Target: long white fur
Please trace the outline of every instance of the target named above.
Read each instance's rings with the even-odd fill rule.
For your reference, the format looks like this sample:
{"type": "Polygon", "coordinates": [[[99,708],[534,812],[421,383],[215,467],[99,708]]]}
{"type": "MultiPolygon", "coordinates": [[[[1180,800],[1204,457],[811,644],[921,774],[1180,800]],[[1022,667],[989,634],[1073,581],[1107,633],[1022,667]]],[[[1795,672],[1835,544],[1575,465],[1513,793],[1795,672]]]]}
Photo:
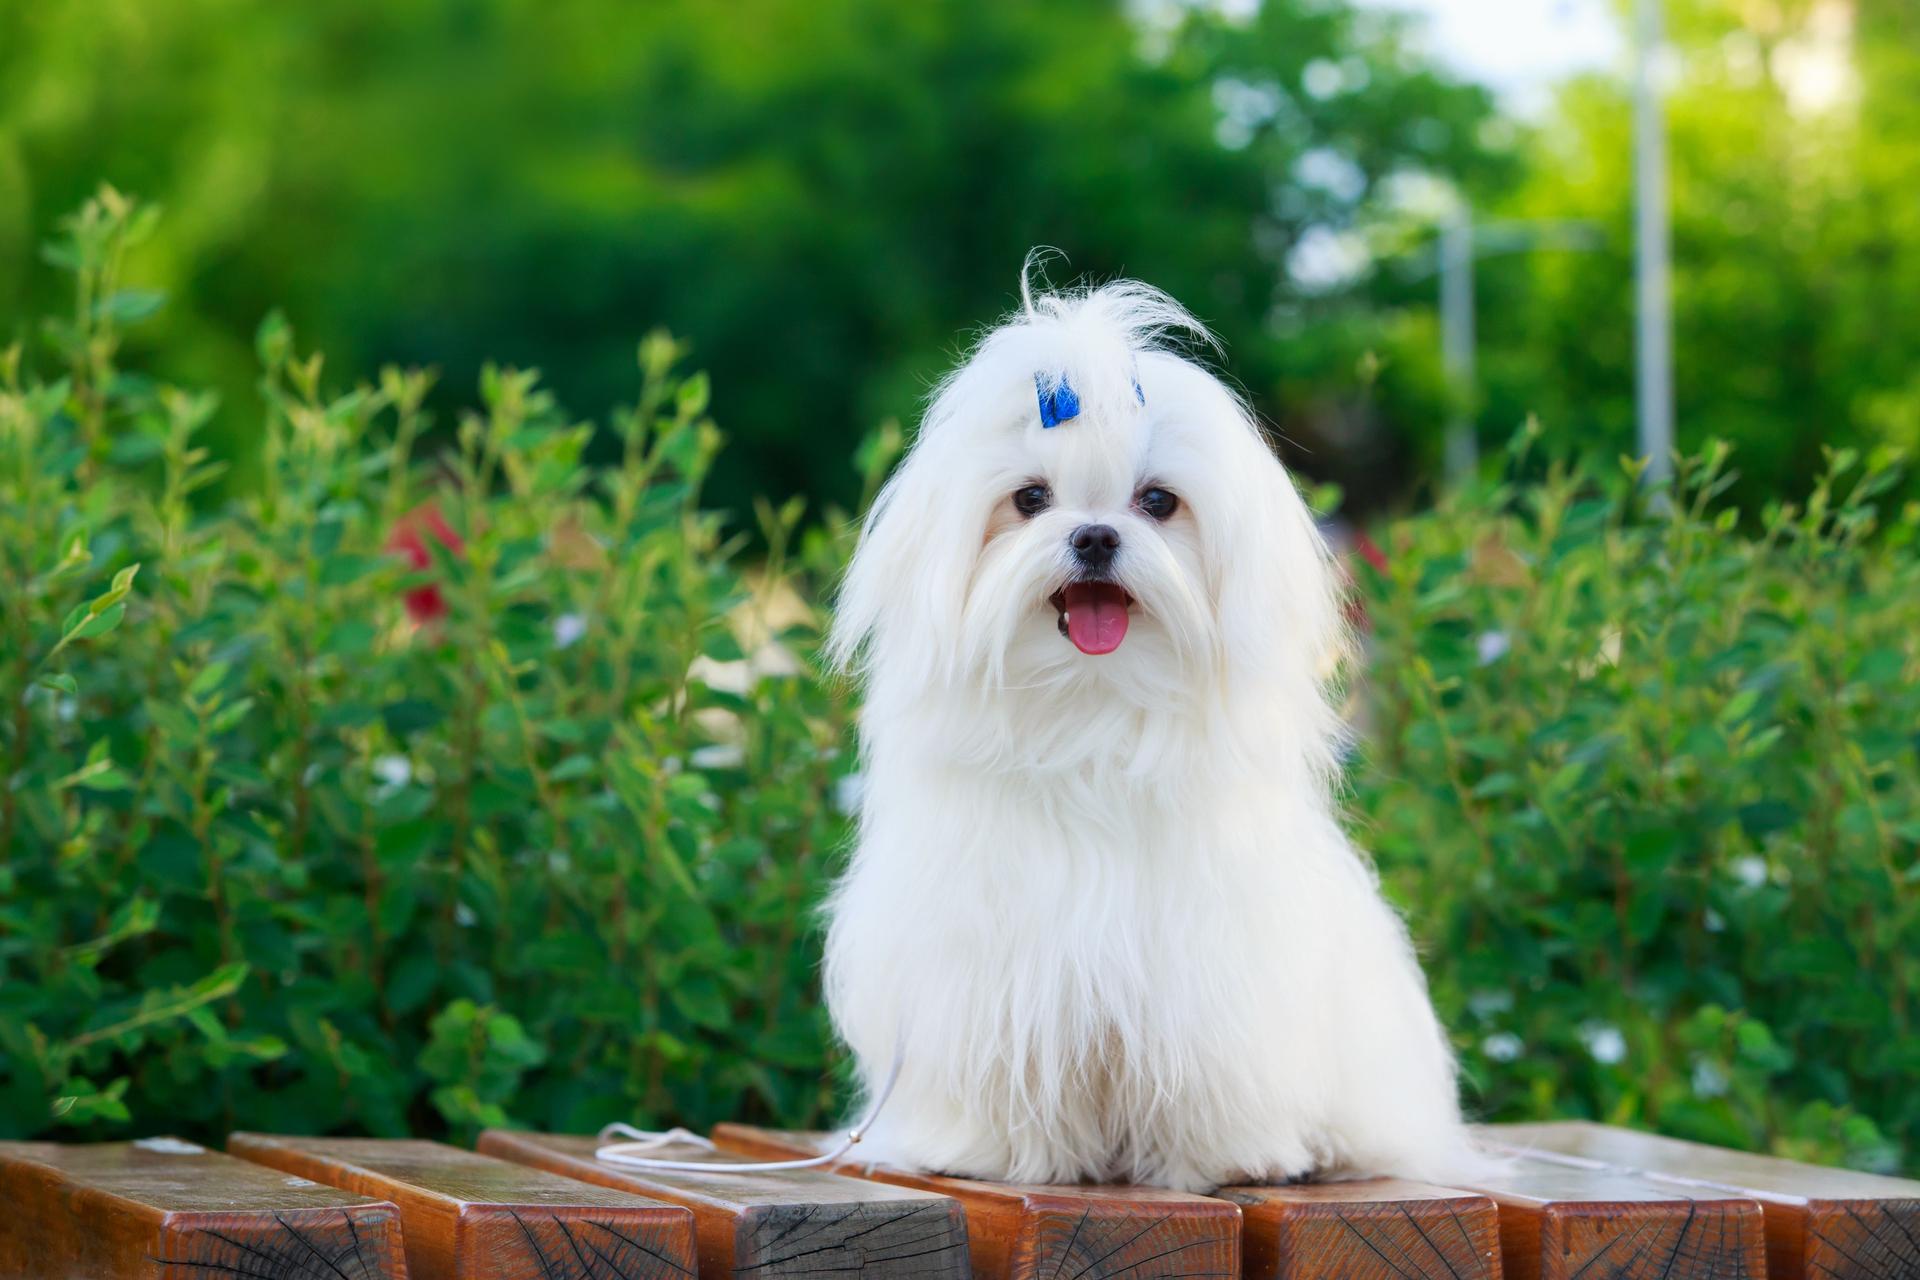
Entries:
{"type": "Polygon", "coordinates": [[[1326,688],[1345,644],[1337,579],[1309,511],[1240,399],[1174,343],[1212,340],[1164,293],[1125,281],[1088,290],[1032,295],[938,389],[914,445],[870,513],[839,600],[832,650],[864,680],[862,809],[854,858],[830,902],[825,984],[832,1016],[871,1090],[904,1036],[904,1073],[862,1152],[903,1166],[1018,1181],[1112,1179],[1200,1191],[1233,1181],[1386,1171],[1439,1179],[1474,1161],[1459,1119],[1453,1065],[1405,931],[1335,819],[1342,728],[1326,688]],[[1048,597],[1073,574],[1067,536],[1085,522],[1110,523],[1122,536],[1116,574],[1136,600],[1126,641],[1110,656],[1085,656],[1060,635],[1048,597]],[[1080,416],[1046,430],[1039,423],[1034,375],[1065,375],[1081,400],[1080,416]],[[1159,525],[1132,505],[1148,483],[1176,493],[1181,510],[1159,525]],[[1010,494],[1034,481],[1051,486],[1054,506],[1029,520],[1011,510],[1010,494]]]}

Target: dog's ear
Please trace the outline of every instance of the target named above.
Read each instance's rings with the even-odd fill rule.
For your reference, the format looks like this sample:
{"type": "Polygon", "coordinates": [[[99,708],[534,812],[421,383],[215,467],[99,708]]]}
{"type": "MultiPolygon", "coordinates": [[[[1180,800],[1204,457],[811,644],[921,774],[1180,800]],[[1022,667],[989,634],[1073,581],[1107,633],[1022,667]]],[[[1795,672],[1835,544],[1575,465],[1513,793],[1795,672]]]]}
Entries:
{"type": "Polygon", "coordinates": [[[967,584],[986,533],[984,513],[966,508],[961,489],[926,439],[918,441],[882,489],[866,519],[838,595],[828,653],[840,669],[871,668],[876,655],[884,650],[892,659],[924,663],[923,677],[942,667],[950,671],[958,657],[967,584]]]}
{"type": "Polygon", "coordinates": [[[1310,508],[1257,425],[1247,418],[1244,432],[1232,442],[1231,516],[1216,527],[1217,605],[1229,697],[1237,686],[1257,685],[1280,695],[1290,720],[1299,726],[1308,755],[1329,766],[1337,758],[1341,728],[1332,699],[1349,657],[1351,637],[1345,614],[1345,579],[1332,557],[1310,508]]]}

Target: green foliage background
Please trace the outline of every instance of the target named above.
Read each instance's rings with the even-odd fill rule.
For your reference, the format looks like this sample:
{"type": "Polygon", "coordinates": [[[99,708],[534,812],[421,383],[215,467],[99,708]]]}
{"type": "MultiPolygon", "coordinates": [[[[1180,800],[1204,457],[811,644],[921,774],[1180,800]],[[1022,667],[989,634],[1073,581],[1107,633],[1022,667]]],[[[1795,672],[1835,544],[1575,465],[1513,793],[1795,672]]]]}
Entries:
{"type": "Polygon", "coordinates": [[[1361,570],[1373,630],[1366,664],[1363,760],[1354,771],[1353,821],[1422,941],[1437,1000],[1489,1115],[1571,1114],[1651,1127],[1707,1141],[1886,1168],[1920,1161],[1920,1039],[1914,1029],[1920,962],[1920,504],[1888,499],[1900,481],[1888,454],[1829,453],[1804,504],[1772,503],[1746,517],[1725,499],[1738,480],[1725,444],[1684,462],[1670,510],[1649,509],[1622,472],[1539,464],[1536,433],[1523,431],[1501,463],[1512,480],[1465,491],[1389,531],[1386,571],[1361,570]]]}
{"type": "Polygon", "coordinates": [[[465,1133],[508,1118],[589,1129],[618,1114],[823,1118],[831,1083],[813,985],[808,914],[846,821],[832,801],[850,735],[842,690],[802,674],[768,674],[772,642],[810,653],[814,614],[792,596],[839,562],[834,538],[797,531],[798,504],[762,511],[766,556],[749,578],[697,495],[719,444],[704,379],[676,375],[677,345],[660,335],[640,344],[634,402],[606,424],[619,453],[599,470],[580,463],[594,429],[562,416],[531,374],[490,366],[449,451],[414,461],[428,377],[394,368],[337,394],[278,318],[259,329],[261,485],[242,500],[196,508],[223,466],[198,444],[213,402],[117,366],[120,325],[153,301],[115,282],[125,247],[153,225],[110,191],[73,220],[55,255],[79,274],[78,320],[57,326],[66,372],[51,382],[23,373],[17,346],[0,369],[0,770],[0,1133],[174,1129],[211,1136],[231,1126],[465,1133]],[[392,541],[408,527],[433,559],[414,571],[392,541]],[[417,626],[404,602],[409,591],[435,594],[417,626]],[[421,523],[430,508],[456,533],[452,542],[421,523]]]}
{"type": "MultiPolygon", "coordinates": [[[[658,334],[639,345],[634,398],[602,427],[614,460],[582,466],[597,431],[564,415],[530,373],[489,366],[447,449],[418,457],[429,377],[390,366],[367,384],[331,377],[277,316],[258,329],[260,484],[239,498],[211,500],[223,464],[202,446],[214,403],[122,363],[123,333],[160,303],[121,279],[127,251],[155,221],[109,190],[70,221],[50,256],[77,278],[77,306],[47,328],[59,360],[0,359],[0,1135],[219,1134],[232,1127],[468,1135],[486,1123],[587,1131],[608,1120],[820,1124],[836,1114],[809,916],[847,831],[848,690],[817,673],[818,603],[847,552],[844,515],[803,523],[799,503],[757,508],[764,553],[747,569],[699,490],[720,445],[705,378],[677,375],[678,345],[658,334]]],[[[1627,471],[1558,462],[1529,428],[1500,459],[1500,473],[1389,529],[1385,570],[1356,570],[1369,624],[1350,819],[1410,919],[1484,1116],[1590,1116],[1878,1168],[1914,1167],[1920,1134],[1914,999],[1920,976],[1920,505],[1897,501],[1893,452],[1829,454],[1807,500],[1738,513],[1724,447],[1686,463],[1670,504],[1651,504],[1627,471]]],[[[870,494],[900,443],[883,432],[856,454],[856,489],[870,494]]]]}
{"type": "MultiPolygon", "coordinates": [[[[1308,296],[1286,283],[1284,259],[1309,228],[1342,228],[1374,219],[1388,174],[1436,170],[1495,186],[1511,177],[1512,156],[1481,144],[1487,94],[1449,81],[1409,49],[1395,22],[1308,0],[1273,0],[1247,25],[1196,8],[1144,29],[1114,0],[739,0],[720,9],[697,0],[405,0],[277,6],[218,0],[0,4],[0,316],[21,317],[58,299],[53,282],[28,270],[39,233],[106,179],[169,210],[148,262],[177,304],[141,337],[172,377],[224,393],[209,439],[247,484],[259,459],[243,405],[254,374],[244,335],[276,305],[351,368],[394,362],[439,367],[448,389],[470,387],[489,358],[539,368],[573,411],[598,418],[629,396],[631,333],[656,323],[683,337],[714,378],[715,410],[741,444],[716,461],[715,504],[741,510],[757,494],[852,503],[844,457],[876,422],[908,420],[965,335],[1015,303],[1020,262],[1038,244],[1062,250],[1055,274],[1136,275],[1171,291],[1218,328],[1237,353],[1236,374],[1327,475],[1371,493],[1348,468],[1402,465],[1341,443],[1354,363],[1387,323],[1357,298],[1308,296]],[[1280,344],[1266,330],[1279,304],[1312,337],[1280,344]],[[1335,177],[1317,186],[1290,177],[1309,154],[1335,177]],[[1300,87],[1310,67],[1334,85],[1317,96],[1300,87]],[[1222,145],[1223,100],[1242,131],[1222,145]]],[[[1420,405],[1395,381],[1367,402],[1420,405]]],[[[459,406],[450,389],[433,395],[444,419],[459,406]]]]}
{"type": "MultiPolygon", "coordinates": [[[[106,179],[168,208],[146,266],[176,302],[138,341],[167,376],[223,393],[207,438],[244,490],[262,465],[245,407],[254,372],[245,336],[276,305],[351,368],[427,364],[445,373],[429,402],[447,422],[488,358],[539,368],[572,411],[599,419],[629,396],[629,334],[659,323],[688,340],[738,445],[716,460],[715,505],[741,511],[756,494],[850,503],[858,496],[841,460],[874,423],[912,416],[962,335],[1011,304],[1017,265],[1033,245],[1059,246],[1058,275],[1131,273],[1172,290],[1228,339],[1235,372],[1305,473],[1341,484],[1358,515],[1429,498],[1454,397],[1440,374],[1430,257],[1439,186],[1464,191],[1482,223],[1579,222],[1591,247],[1491,254],[1478,263],[1480,383],[1468,396],[1489,454],[1532,412],[1558,447],[1606,461],[1633,445],[1629,110],[1620,76],[1588,76],[1564,87],[1545,115],[1517,118],[1434,67],[1404,23],[1333,0],[1265,0],[1246,21],[1201,4],[1123,4],[1116,0],[740,0],[719,11],[693,0],[404,0],[266,5],[235,0],[53,0],[0,4],[0,330],[58,301],[57,284],[33,264],[39,232],[106,179]],[[1302,265],[1330,244],[1358,257],[1328,279],[1302,265]]],[[[1746,505],[1808,491],[1825,445],[1920,444],[1919,226],[1908,191],[1920,154],[1920,30],[1907,0],[1855,0],[1840,50],[1855,78],[1833,102],[1797,101],[1790,70],[1821,37],[1820,0],[1669,0],[1677,367],[1682,446],[1736,442],[1746,505]]]]}
{"type": "MultiPolygon", "coordinates": [[[[1736,444],[1742,474],[1736,493],[1750,507],[1780,496],[1804,497],[1821,472],[1827,447],[1920,446],[1920,325],[1907,301],[1920,286],[1920,210],[1908,194],[1920,157],[1920,13],[1902,0],[1862,0],[1848,7],[1793,0],[1757,4],[1668,0],[1673,72],[1668,107],[1671,154],[1677,414],[1682,448],[1692,452],[1719,438],[1736,444]],[[1832,100],[1810,99],[1791,73],[1811,50],[1841,58],[1832,100]],[[1822,34],[1821,10],[1850,9],[1853,27],[1833,45],[1822,34]]],[[[1481,275],[1482,419],[1494,441],[1535,413],[1554,439],[1579,440],[1601,458],[1634,449],[1630,112],[1624,82],[1591,76],[1566,86],[1549,116],[1535,125],[1527,178],[1493,210],[1505,218],[1584,221],[1599,238],[1593,252],[1544,252],[1484,259],[1481,275]]]]}

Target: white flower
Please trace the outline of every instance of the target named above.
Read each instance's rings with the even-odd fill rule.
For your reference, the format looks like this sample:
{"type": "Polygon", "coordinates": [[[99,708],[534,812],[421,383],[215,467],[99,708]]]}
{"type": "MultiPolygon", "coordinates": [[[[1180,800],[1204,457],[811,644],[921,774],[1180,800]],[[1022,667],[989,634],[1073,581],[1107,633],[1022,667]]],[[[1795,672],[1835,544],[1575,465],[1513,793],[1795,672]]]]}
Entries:
{"type": "Polygon", "coordinates": [[[1726,926],[1725,918],[1714,909],[1708,908],[1704,914],[1704,926],[1708,932],[1716,933],[1723,932],[1726,926]]]}
{"type": "Polygon", "coordinates": [[[587,629],[586,621],[580,614],[568,613],[557,616],[553,621],[552,626],[553,641],[555,649],[564,649],[575,643],[583,637],[587,629]]]}
{"type": "Polygon", "coordinates": [[[405,757],[394,753],[377,757],[372,764],[372,772],[386,789],[397,789],[406,785],[412,780],[412,771],[410,761],[405,757]]]}
{"type": "Polygon", "coordinates": [[[1627,1046],[1623,1034],[1615,1026],[1600,1024],[1591,1024],[1582,1028],[1581,1036],[1589,1052],[1596,1061],[1604,1065],[1611,1065],[1619,1062],[1625,1057],[1627,1046]]]}
{"type": "Polygon", "coordinates": [[[1483,666],[1489,665],[1504,656],[1510,649],[1510,640],[1506,632],[1494,630],[1480,633],[1476,638],[1476,650],[1479,664],[1483,666]]]}
{"type": "Polygon", "coordinates": [[[1499,1032],[1485,1038],[1481,1045],[1484,1055],[1493,1061],[1505,1063],[1517,1060],[1524,1050],[1524,1044],[1518,1036],[1508,1032],[1499,1032]]]}
{"type": "Polygon", "coordinates": [[[1513,1007],[1513,997],[1510,991],[1494,989],[1483,989],[1472,992],[1468,998],[1468,1007],[1475,1016],[1486,1020],[1496,1014],[1510,1011],[1513,1007]]]}
{"type": "Polygon", "coordinates": [[[738,768],[744,761],[744,750],[739,744],[713,744],[697,748],[689,754],[688,761],[695,769],[738,768]]]}
{"type": "Polygon", "coordinates": [[[1732,872],[1742,885],[1750,889],[1757,888],[1765,884],[1769,878],[1769,868],[1765,859],[1756,855],[1746,855],[1733,862],[1732,872]]]}
{"type": "Polygon", "coordinates": [[[454,917],[458,925],[464,927],[472,927],[477,921],[477,917],[473,910],[464,901],[455,904],[454,917]]]}
{"type": "Polygon", "coordinates": [[[1695,1093],[1702,1098],[1710,1098],[1722,1096],[1727,1092],[1728,1081],[1723,1072],[1713,1063],[1705,1060],[1696,1061],[1692,1074],[1692,1086],[1695,1093]]]}
{"type": "Polygon", "coordinates": [[[717,692],[733,693],[746,696],[760,679],[797,675],[804,671],[804,667],[792,652],[778,643],[770,641],[761,645],[744,659],[721,661],[702,655],[695,658],[688,668],[688,676],[717,692]]]}

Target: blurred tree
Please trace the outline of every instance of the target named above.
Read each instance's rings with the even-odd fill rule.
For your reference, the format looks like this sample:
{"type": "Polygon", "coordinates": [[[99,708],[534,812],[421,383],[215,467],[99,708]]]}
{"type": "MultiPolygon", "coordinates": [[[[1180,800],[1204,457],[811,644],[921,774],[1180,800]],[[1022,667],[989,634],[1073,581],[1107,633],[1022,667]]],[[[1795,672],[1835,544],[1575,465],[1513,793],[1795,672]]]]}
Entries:
{"type": "MultiPolygon", "coordinates": [[[[1674,208],[1677,417],[1683,452],[1715,436],[1735,441],[1746,499],[1805,492],[1822,465],[1821,445],[1920,444],[1920,322],[1905,301],[1920,284],[1920,210],[1910,194],[1920,158],[1920,34],[1913,6],[1891,0],[1675,0],[1669,7],[1675,58],[1669,107],[1674,208]]],[[[1497,439],[1535,411],[1551,432],[1587,441],[1605,455],[1631,451],[1634,437],[1630,121],[1624,83],[1595,78],[1570,85],[1536,138],[1530,177],[1502,211],[1522,217],[1589,219],[1604,232],[1601,253],[1536,255],[1488,263],[1482,281],[1483,426],[1497,439]]]]}
{"type": "Polygon", "coordinates": [[[230,0],[0,4],[0,314],[18,314],[47,287],[26,266],[34,234],[103,178],[168,206],[164,234],[142,269],[179,297],[155,335],[161,367],[246,397],[252,374],[243,336],[278,302],[351,368],[389,359],[442,365],[448,385],[468,385],[484,354],[541,367],[575,411],[597,414],[631,385],[634,336],[659,323],[687,336],[719,389],[715,412],[741,442],[723,460],[713,496],[734,504],[753,491],[849,498],[851,444],[879,418],[911,416],[968,331],[1011,305],[1020,259],[1035,244],[1064,251],[1056,276],[1133,274],[1171,290],[1230,342],[1234,372],[1317,473],[1339,477],[1440,412],[1417,359],[1377,389],[1359,376],[1360,356],[1405,320],[1344,287],[1347,240],[1388,209],[1395,175],[1438,169],[1493,183],[1503,170],[1482,139],[1487,97],[1439,78],[1410,50],[1399,21],[1320,0],[1274,0],[1233,19],[1208,7],[1069,0],[1038,7],[1004,0],[740,0],[723,8],[682,0],[630,6],[603,0],[425,0],[261,6],[230,0]]]}

